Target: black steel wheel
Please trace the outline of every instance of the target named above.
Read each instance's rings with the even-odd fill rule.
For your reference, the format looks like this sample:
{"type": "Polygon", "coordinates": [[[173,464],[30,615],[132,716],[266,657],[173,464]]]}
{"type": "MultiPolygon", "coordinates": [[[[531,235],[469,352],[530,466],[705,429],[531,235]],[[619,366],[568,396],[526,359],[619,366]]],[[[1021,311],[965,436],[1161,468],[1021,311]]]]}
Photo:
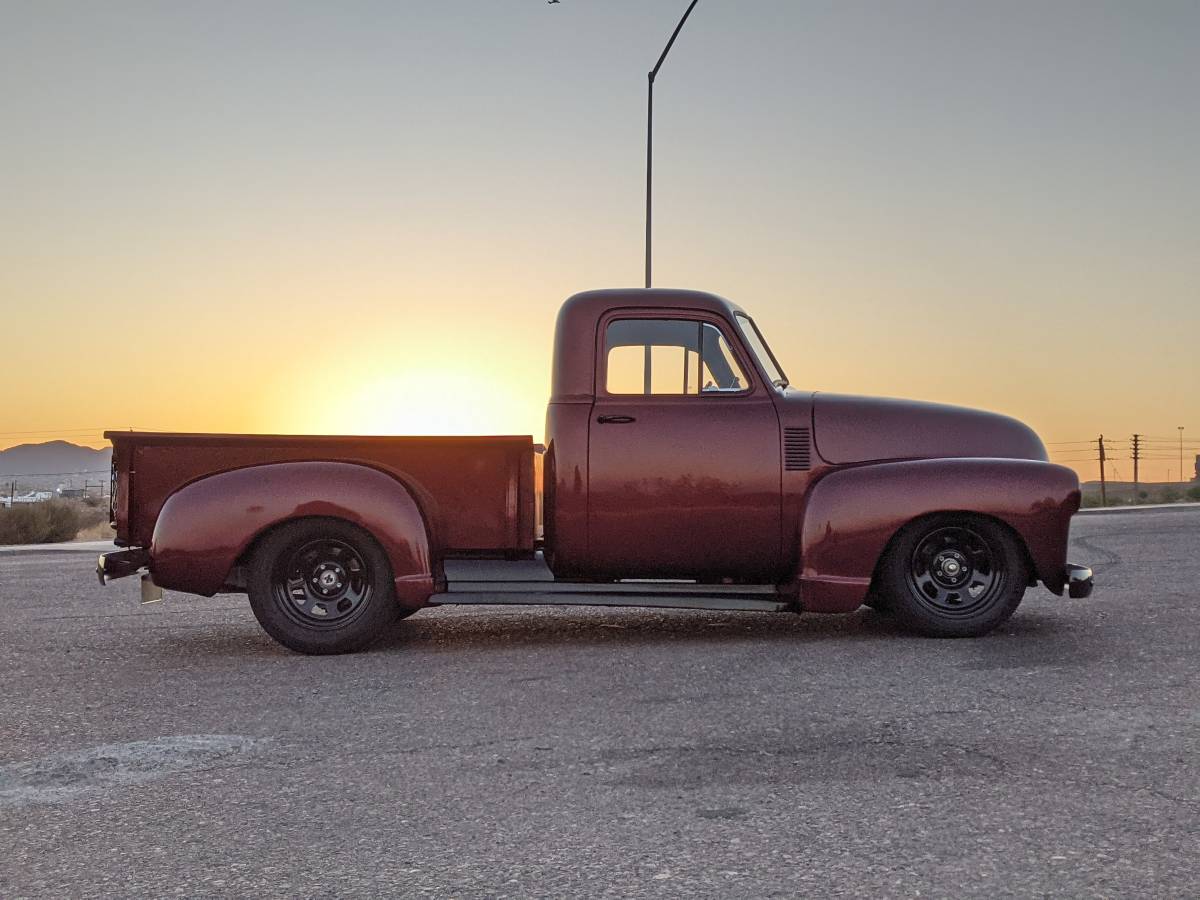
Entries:
{"type": "Polygon", "coordinates": [[[400,615],[395,599],[390,568],[386,555],[367,532],[343,520],[313,518],[288,523],[269,533],[257,547],[250,565],[248,582],[251,606],[262,627],[277,641],[296,651],[313,654],[342,653],[364,648],[400,615]]]}
{"type": "Polygon", "coordinates": [[[894,539],[881,566],[874,586],[887,608],[912,629],[931,636],[977,636],[989,632],[1010,617],[1020,603],[1028,581],[1028,565],[1022,548],[1003,525],[983,517],[937,516],[920,520],[903,529],[894,539]]]}
{"type": "Polygon", "coordinates": [[[968,527],[944,526],[925,533],[909,558],[908,583],[913,595],[935,612],[954,617],[968,616],[977,609],[990,603],[996,593],[1003,589],[1005,572],[1001,556],[975,531],[968,527]]]}
{"type": "Polygon", "coordinates": [[[369,566],[351,544],[334,538],[323,537],[291,548],[278,556],[272,569],[271,588],[281,606],[300,624],[320,628],[336,627],[365,609],[371,593],[371,572],[369,566]]]}

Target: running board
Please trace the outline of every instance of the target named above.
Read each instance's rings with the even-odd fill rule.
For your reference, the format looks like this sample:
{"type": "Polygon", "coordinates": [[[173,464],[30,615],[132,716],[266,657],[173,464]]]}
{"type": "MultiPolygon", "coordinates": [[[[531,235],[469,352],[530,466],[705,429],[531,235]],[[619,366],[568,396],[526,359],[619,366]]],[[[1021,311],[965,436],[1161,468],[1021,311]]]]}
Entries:
{"type": "Polygon", "coordinates": [[[771,588],[707,591],[696,585],[668,585],[620,584],[579,586],[543,583],[517,588],[511,583],[467,587],[462,584],[452,584],[450,590],[430,597],[430,605],[462,604],[607,606],[742,611],[781,612],[791,608],[771,588]],[[691,588],[686,591],[677,588],[691,588]]]}
{"type": "Polygon", "coordinates": [[[647,596],[680,594],[692,596],[715,597],[742,597],[773,598],[778,594],[772,585],[710,585],[684,581],[629,581],[593,583],[558,582],[551,580],[449,580],[447,593],[500,593],[585,594],[590,595],[607,594],[647,596]]]}

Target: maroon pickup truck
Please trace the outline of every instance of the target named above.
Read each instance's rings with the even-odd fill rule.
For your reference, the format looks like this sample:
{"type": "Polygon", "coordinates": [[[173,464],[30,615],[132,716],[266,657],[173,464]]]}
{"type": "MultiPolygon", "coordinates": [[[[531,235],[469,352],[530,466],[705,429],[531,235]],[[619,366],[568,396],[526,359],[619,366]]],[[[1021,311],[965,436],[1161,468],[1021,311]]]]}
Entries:
{"type": "Polygon", "coordinates": [[[108,432],[114,447],[111,515],[121,550],[100,557],[100,582],[143,571],[143,591],[245,592],[263,629],[286,646],[308,654],[362,649],[392,622],[425,606],[448,603],[556,603],[844,613],[869,604],[921,633],[938,636],[981,636],[1009,618],[1031,584],[1079,598],[1092,592],[1092,572],[1066,562],[1069,522],[1081,500],[1075,472],[1048,462],[1044,445],[1029,427],[1004,416],[950,406],[803,391],[792,387],[752,319],[735,304],[706,292],[655,289],[592,291],[570,297],[558,315],[544,449],[529,437],[325,437],[108,432]],[[506,560],[519,574],[544,563],[541,578],[493,580],[503,567],[506,560]]]}

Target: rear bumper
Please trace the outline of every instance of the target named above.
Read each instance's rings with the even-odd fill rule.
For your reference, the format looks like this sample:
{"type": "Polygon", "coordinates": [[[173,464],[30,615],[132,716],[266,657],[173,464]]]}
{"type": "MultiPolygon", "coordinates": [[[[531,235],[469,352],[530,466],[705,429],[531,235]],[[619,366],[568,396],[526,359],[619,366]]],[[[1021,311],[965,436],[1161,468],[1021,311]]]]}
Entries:
{"type": "Polygon", "coordinates": [[[106,584],[108,580],[129,576],[148,566],[150,561],[149,551],[144,548],[131,548],[100,555],[97,564],[96,572],[101,585],[106,584]]]}
{"type": "Polygon", "coordinates": [[[1086,598],[1091,594],[1094,586],[1093,575],[1092,571],[1089,567],[1072,564],[1067,564],[1065,568],[1065,579],[1068,596],[1072,598],[1086,598]]]}

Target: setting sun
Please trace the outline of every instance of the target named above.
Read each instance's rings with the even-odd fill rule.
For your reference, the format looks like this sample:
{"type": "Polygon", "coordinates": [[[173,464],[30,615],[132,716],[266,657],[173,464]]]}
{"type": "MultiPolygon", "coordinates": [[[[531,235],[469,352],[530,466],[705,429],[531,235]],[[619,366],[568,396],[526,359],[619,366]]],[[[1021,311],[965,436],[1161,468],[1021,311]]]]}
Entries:
{"type": "MultiPolygon", "coordinates": [[[[351,372],[323,376],[310,388],[318,403],[310,425],[317,431],[334,434],[395,435],[469,435],[508,434],[524,425],[523,433],[540,434],[545,399],[533,399],[535,390],[544,387],[509,383],[496,373],[424,367],[386,373],[363,375],[351,372]]],[[[294,412],[298,421],[313,411],[306,404],[294,412]]]]}

